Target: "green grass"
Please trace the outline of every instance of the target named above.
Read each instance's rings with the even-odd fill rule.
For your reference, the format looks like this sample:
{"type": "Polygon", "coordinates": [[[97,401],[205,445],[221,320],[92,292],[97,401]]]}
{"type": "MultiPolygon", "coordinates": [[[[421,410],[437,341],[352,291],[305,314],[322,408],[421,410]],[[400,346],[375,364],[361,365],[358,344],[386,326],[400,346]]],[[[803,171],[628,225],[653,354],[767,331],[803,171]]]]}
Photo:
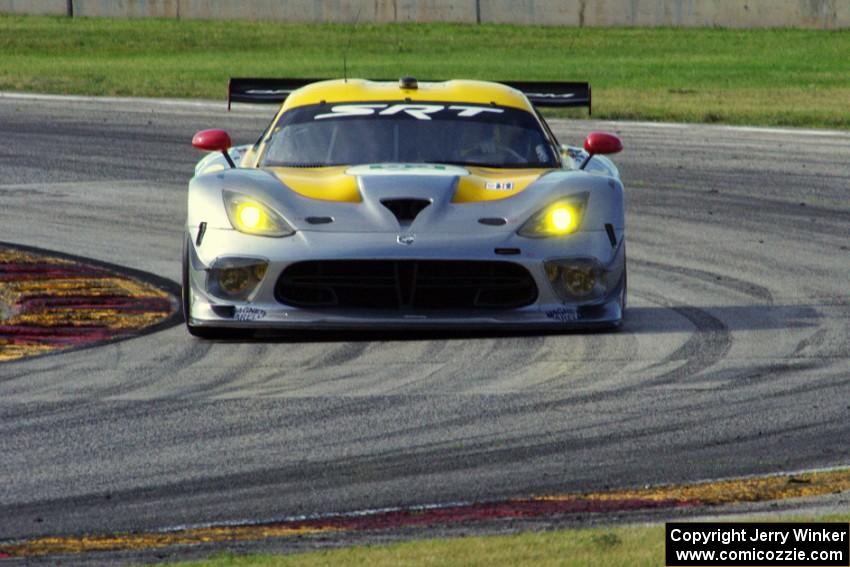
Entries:
{"type": "Polygon", "coordinates": [[[594,116],[601,118],[716,122],[751,124],[850,128],[850,31],[801,30],[644,29],[602,29],[443,24],[358,25],[352,36],[350,26],[158,20],[116,20],[1,16],[0,21],[0,90],[106,95],[223,98],[228,76],[341,76],[343,48],[350,39],[349,66],[351,76],[383,78],[409,74],[429,78],[589,80],[594,88],[594,116]]]}
{"type": "MultiPolygon", "coordinates": [[[[423,540],[383,546],[363,546],[282,556],[270,555],[239,556],[228,554],[197,562],[175,564],[180,567],[325,567],[344,565],[348,567],[397,567],[401,566],[434,567],[487,567],[500,566],[523,567],[617,567],[664,566],[664,525],[644,526],[602,527],[596,528],[523,533],[516,535],[423,540]]],[[[850,514],[816,518],[783,518],[784,521],[850,522],[850,514]]]]}

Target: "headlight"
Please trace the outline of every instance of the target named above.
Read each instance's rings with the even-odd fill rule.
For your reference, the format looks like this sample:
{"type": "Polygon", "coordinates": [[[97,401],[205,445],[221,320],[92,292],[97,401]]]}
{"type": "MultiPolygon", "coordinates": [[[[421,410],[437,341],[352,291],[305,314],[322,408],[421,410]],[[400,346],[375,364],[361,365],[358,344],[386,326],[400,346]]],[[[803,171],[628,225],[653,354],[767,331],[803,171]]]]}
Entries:
{"type": "Polygon", "coordinates": [[[294,234],[294,230],[279,214],[263,203],[244,194],[228,191],[223,191],[224,205],[230,222],[234,229],[247,234],[276,237],[282,237],[294,234]]]}
{"type": "Polygon", "coordinates": [[[522,236],[536,238],[563,236],[576,232],[580,226],[589,193],[581,193],[557,201],[540,210],[525,222],[517,233],[522,236]]]}

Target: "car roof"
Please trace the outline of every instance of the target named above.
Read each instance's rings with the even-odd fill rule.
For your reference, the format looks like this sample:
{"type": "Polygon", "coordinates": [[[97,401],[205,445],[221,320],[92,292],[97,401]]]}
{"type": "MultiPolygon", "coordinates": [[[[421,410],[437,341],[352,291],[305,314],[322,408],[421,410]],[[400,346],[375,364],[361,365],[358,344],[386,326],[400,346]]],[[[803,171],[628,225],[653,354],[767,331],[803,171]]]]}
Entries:
{"type": "Polygon", "coordinates": [[[281,112],[301,106],[325,103],[381,101],[430,102],[442,102],[463,103],[512,107],[533,112],[533,107],[520,91],[500,83],[471,80],[451,80],[439,82],[418,82],[418,88],[401,88],[399,81],[373,81],[361,79],[339,79],[312,83],[291,93],[282,105],[281,112]]]}

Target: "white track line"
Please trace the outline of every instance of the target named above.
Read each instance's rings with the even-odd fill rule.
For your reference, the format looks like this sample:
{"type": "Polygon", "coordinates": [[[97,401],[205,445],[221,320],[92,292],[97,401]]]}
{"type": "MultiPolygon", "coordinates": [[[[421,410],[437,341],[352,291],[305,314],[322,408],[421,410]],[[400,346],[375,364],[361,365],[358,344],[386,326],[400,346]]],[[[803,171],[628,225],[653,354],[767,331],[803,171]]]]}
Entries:
{"type": "Polygon", "coordinates": [[[162,106],[185,107],[211,109],[218,110],[226,108],[226,101],[198,100],[154,98],[115,97],[99,96],[67,95],[58,95],[8,92],[0,91],[0,99],[5,99],[29,101],[58,102],[76,102],[118,104],[145,104],[162,106]]]}
{"type": "MultiPolygon", "coordinates": [[[[850,140],[850,132],[843,130],[836,130],[797,128],[748,126],[723,125],[719,124],[689,123],[650,122],[640,121],[621,121],[599,120],[599,124],[609,124],[613,126],[624,126],[657,129],[687,129],[696,127],[710,130],[749,133],[757,133],[802,136],[836,137],[850,140]]],[[[559,119],[550,119],[549,122],[559,119]]]]}
{"type": "MultiPolygon", "coordinates": [[[[372,516],[388,513],[405,511],[416,512],[461,507],[470,507],[477,504],[501,504],[516,500],[530,500],[541,495],[530,495],[530,496],[478,501],[454,501],[406,506],[397,506],[356,510],[351,511],[318,513],[279,517],[264,520],[254,519],[241,519],[189,524],[175,525],[152,530],[152,533],[164,533],[216,527],[245,527],[327,519],[343,519],[372,516]]],[[[681,484],[672,483],[668,484],[645,485],[644,489],[661,489],[672,486],[693,486],[734,481],[742,481],[786,476],[790,477],[814,473],[825,473],[848,469],[847,465],[846,465],[761,474],[756,474],[733,477],[723,477],[712,479],[704,479],[681,484]]],[[[582,493],[564,493],[563,496],[582,497],[582,493]]]]}

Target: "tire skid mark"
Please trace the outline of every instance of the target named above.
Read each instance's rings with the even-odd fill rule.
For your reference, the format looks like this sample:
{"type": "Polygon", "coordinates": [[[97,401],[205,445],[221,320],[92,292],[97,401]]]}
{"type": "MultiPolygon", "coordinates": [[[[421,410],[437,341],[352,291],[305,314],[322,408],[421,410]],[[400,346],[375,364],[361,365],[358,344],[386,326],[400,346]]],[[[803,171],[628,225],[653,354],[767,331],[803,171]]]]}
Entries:
{"type": "MultiPolygon", "coordinates": [[[[697,330],[686,342],[659,362],[649,367],[649,369],[662,367],[669,362],[684,360],[684,364],[676,369],[660,374],[643,385],[658,385],[692,377],[719,362],[730,351],[732,344],[732,338],[727,328],[722,322],[705,311],[694,307],[679,307],[670,307],[670,309],[692,322],[697,330]]],[[[663,305],[665,299],[658,297],[657,302],[663,305]]]]}
{"type": "Polygon", "coordinates": [[[328,350],[319,358],[306,366],[306,369],[311,370],[321,369],[327,366],[342,366],[349,362],[353,362],[360,358],[371,345],[367,342],[354,342],[337,345],[333,348],[328,350]]]}
{"type": "Polygon", "coordinates": [[[719,387],[724,383],[731,382],[737,387],[751,385],[766,381],[774,381],[786,374],[820,369],[830,363],[816,359],[799,359],[780,363],[775,363],[752,365],[741,367],[731,367],[701,375],[701,381],[708,383],[717,382],[719,387]]]}
{"type": "MultiPolygon", "coordinates": [[[[791,218],[804,225],[812,215],[827,222],[832,221],[841,223],[850,221],[850,210],[843,208],[796,202],[767,197],[756,197],[733,192],[740,183],[740,178],[733,175],[730,182],[725,188],[712,184],[712,189],[699,191],[684,191],[675,183],[667,183],[651,182],[652,186],[663,190],[653,195],[651,199],[646,195],[636,194],[631,202],[641,206],[643,214],[650,211],[642,209],[650,209],[669,217],[670,206],[675,206],[680,219],[686,216],[694,218],[704,218],[703,213],[704,208],[693,207],[693,198],[698,198],[705,206],[719,211],[726,210],[758,210],[761,214],[746,220],[753,225],[769,225],[776,217],[791,218]]],[[[723,222],[724,216],[712,215],[712,222],[723,222]]],[[[730,219],[725,225],[735,225],[740,219],[730,219]]],[[[769,234],[773,231],[758,231],[753,234],[769,234]]],[[[802,180],[810,181],[810,176],[801,176],[802,180]]]]}
{"type": "Polygon", "coordinates": [[[222,542],[253,541],[310,535],[371,530],[390,530],[411,527],[470,524],[509,519],[552,518],[568,515],[602,514],[640,510],[706,507],[745,502],[764,502],[850,491],[850,469],[835,470],[713,481],[684,485],[673,485],[599,492],[545,495],[486,502],[458,502],[291,517],[263,522],[247,521],[196,527],[179,527],[147,532],[43,537],[20,541],[0,542],[0,558],[20,558],[109,551],[151,549],[222,542]]]}
{"type": "MultiPolygon", "coordinates": [[[[167,484],[110,492],[109,497],[113,505],[130,506],[154,496],[167,500],[185,494],[213,494],[237,485],[242,489],[273,491],[278,496],[285,494],[303,494],[305,479],[309,479],[309,490],[339,489],[344,486],[353,486],[400,479],[408,481],[428,474],[434,470],[451,471],[471,471],[486,462],[489,466],[526,461],[550,455],[562,455],[565,450],[592,450],[605,436],[573,436],[567,440],[562,440],[567,431],[553,432],[559,440],[542,442],[537,434],[515,437],[495,448],[491,439],[460,447],[450,442],[430,442],[400,450],[391,449],[366,455],[357,455],[343,459],[290,463],[285,465],[198,479],[189,479],[167,484]]],[[[0,507],[0,512],[10,517],[38,514],[40,509],[62,508],[84,510],[103,501],[104,494],[93,494],[29,502],[22,506],[0,507]]],[[[630,430],[622,435],[623,439],[651,439],[655,436],[693,426],[693,422],[689,424],[662,424],[657,426],[630,430]]],[[[515,493],[515,488],[507,486],[503,489],[507,494],[515,493]]],[[[193,439],[191,433],[187,433],[186,440],[193,439]]]]}
{"type": "Polygon", "coordinates": [[[702,270],[641,259],[631,258],[630,262],[642,268],[662,270],[694,278],[709,284],[744,294],[764,302],[768,305],[772,305],[774,301],[773,295],[768,288],[755,283],[720,274],[702,270]]]}

